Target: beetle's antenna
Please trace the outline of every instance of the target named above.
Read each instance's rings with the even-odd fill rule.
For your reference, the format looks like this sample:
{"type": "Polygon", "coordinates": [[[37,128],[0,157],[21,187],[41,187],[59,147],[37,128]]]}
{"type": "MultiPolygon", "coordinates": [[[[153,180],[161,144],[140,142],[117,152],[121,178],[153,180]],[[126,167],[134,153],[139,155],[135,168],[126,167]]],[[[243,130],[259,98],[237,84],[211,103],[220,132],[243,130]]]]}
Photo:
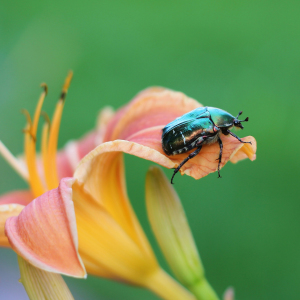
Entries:
{"type": "Polygon", "coordinates": [[[244,111],[240,111],[237,116],[236,119],[238,119],[238,118],[243,112],[244,111]]]}
{"type": "Polygon", "coordinates": [[[249,118],[249,116],[248,118],[247,116],[245,120],[241,120],[240,122],[248,122],[249,118]]]}

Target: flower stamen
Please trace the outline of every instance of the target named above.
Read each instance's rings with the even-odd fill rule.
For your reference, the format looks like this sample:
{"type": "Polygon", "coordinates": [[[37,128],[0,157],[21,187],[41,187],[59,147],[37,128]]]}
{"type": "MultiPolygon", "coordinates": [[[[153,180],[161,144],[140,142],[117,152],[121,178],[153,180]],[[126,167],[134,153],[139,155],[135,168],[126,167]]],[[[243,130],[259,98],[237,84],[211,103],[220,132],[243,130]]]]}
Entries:
{"type": "MultiPolygon", "coordinates": [[[[41,146],[41,150],[43,166],[46,166],[47,164],[47,158],[48,144],[48,140],[51,123],[50,125],[50,119],[48,115],[44,112],[42,112],[42,114],[45,120],[45,122],[43,126],[42,133],[41,146]]],[[[46,179],[45,177],[47,188],[49,185],[47,179],[46,172],[45,174],[46,179]]]]}
{"type": "Polygon", "coordinates": [[[44,193],[46,190],[42,182],[38,172],[36,160],[36,137],[37,129],[42,107],[45,97],[47,93],[47,84],[41,84],[44,89],[39,99],[35,112],[34,117],[32,123],[29,114],[26,110],[23,110],[28,122],[24,131],[25,135],[25,145],[24,145],[26,161],[28,169],[29,175],[29,184],[34,195],[37,197],[44,193]]]}
{"type": "Polygon", "coordinates": [[[25,128],[21,131],[24,133],[29,133],[34,140],[35,140],[36,137],[32,135],[31,129],[32,127],[32,122],[30,114],[27,109],[22,109],[21,112],[25,117],[27,121],[26,128],[25,128]]]}
{"type": "Polygon", "coordinates": [[[56,106],[52,121],[52,125],[49,132],[48,146],[46,151],[46,147],[44,148],[43,152],[44,160],[43,158],[44,164],[44,168],[47,187],[49,190],[57,187],[59,182],[56,164],[56,157],[58,138],[61,118],[65,100],[66,95],[73,75],[73,71],[70,71],[65,81],[61,94],[60,98],[56,106]]]}

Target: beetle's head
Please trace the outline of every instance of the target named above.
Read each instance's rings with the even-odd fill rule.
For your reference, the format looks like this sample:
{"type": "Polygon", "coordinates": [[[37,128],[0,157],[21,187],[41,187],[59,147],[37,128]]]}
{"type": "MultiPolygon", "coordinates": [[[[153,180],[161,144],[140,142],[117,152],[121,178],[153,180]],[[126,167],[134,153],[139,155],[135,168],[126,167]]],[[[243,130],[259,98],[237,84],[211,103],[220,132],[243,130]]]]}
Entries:
{"type": "Polygon", "coordinates": [[[238,118],[242,113],[242,111],[240,111],[236,118],[234,120],[233,124],[234,126],[242,129],[244,128],[242,124],[240,123],[242,122],[246,122],[250,119],[248,117],[244,120],[238,120],[238,118]]]}

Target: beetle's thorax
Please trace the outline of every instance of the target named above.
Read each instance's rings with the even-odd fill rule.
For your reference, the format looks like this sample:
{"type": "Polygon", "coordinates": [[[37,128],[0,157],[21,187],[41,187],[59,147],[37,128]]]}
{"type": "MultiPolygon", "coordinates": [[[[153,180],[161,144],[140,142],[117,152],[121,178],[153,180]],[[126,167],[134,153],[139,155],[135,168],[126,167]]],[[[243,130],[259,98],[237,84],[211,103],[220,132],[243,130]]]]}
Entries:
{"type": "Polygon", "coordinates": [[[210,115],[210,118],[214,124],[220,128],[229,127],[227,128],[232,127],[235,119],[235,117],[229,113],[221,109],[213,107],[207,107],[207,109],[210,115]]]}

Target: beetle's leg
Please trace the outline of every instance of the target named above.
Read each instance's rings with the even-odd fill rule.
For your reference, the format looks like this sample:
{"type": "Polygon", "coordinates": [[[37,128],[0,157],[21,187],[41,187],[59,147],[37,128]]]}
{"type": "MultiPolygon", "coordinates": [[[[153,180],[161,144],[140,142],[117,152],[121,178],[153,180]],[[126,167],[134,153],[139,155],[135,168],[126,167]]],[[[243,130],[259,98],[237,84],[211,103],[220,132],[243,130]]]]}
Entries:
{"type": "Polygon", "coordinates": [[[218,163],[218,178],[221,178],[220,171],[220,166],[222,158],[223,144],[221,139],[218,135],[218,142],[220,147],[219,158],[216,160],[220,161],[218,163]]]}
{"type": "Polygon", "coordinates": [[[199,145],[197,149],[193,152],[186,158],[181,162],[179,166],[175,169],[173,175],[171,179],[171,184],[173,184],[173,179],[176,174],[185,163],[189,160],[197,155],[200,151],[202,147],[202,145],[199,145]]]}
{"type": "Polygon", "coordinates": [[[241,140],[239,137],[229,130],[227,130],[228,133],[237,139],[242,143],[248,143],[252,145],[252,143],[250,142],[246,142],[241,140]]]}

